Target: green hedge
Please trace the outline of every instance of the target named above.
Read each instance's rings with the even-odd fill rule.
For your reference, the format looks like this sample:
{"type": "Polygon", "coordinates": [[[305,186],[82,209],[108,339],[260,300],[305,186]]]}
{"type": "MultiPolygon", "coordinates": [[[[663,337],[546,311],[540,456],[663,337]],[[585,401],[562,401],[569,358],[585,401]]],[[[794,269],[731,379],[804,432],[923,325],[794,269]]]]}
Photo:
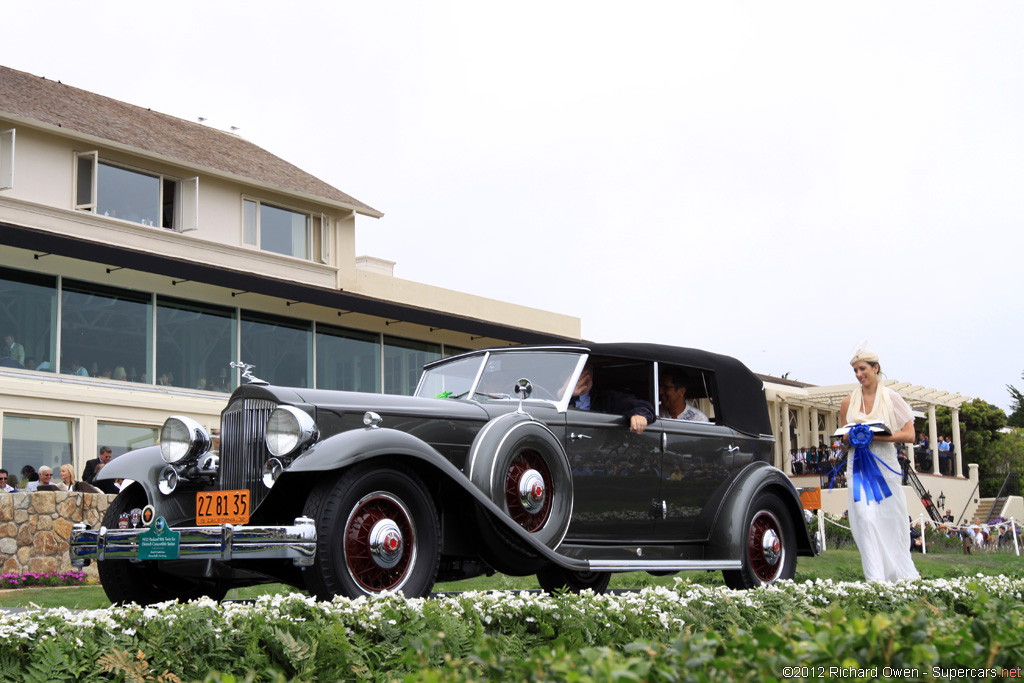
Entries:
{"type": "MultiPolygon", "coordinates": [[[[786,666],[897,666],[931,672],[933,667],[1015,667],[1024,661],[1024,612],[1021,602],[1024,580],[981,576],[969,579],[920,581],[897,584],[872,584],[823,581],[784,584],[763,590],[738,592],[679,581],[674,589],[654,588],[624,595],[556,595],[516,593],[471,593],[428,600],[407,600],[395,595],[320,603],[299,595],[266,597],[251,604],[218,604],[211,601],[75,612],[57,608],[0,616],[0,681],[334,681],[338,680],[409,681],[549,680],[586,681],[794,680],[784,674],[786,666]]],[[[939,680],[962,680],[964,676],[938,676],[939,680]]]]}

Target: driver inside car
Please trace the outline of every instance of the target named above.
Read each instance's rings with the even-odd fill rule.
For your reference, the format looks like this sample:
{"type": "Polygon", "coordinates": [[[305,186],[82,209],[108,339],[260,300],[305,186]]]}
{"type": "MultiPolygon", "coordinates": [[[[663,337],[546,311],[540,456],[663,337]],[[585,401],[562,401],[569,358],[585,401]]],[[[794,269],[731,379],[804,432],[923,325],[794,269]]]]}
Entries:
{"type": "Polygon", "coordinates": [[[588,364],[584,368],[573,392],[569,407],[578,409],[611,414],[621,414],[630,419],[630,431],[640,434],[656,419],[653,406],[647,402],[625,393],[609,389],[593,389],[593,368],[588,364]]]}

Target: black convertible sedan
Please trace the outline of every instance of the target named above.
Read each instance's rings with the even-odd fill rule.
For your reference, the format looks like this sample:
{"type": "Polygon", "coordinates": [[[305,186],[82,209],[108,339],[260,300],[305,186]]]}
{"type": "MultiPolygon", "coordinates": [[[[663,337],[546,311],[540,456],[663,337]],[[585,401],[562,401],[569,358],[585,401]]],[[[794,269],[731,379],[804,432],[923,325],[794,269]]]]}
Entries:
{"type": "Polygon", "coordinates": [[[414,397],[271,386],[245,371],[246,383],[235,390],[221,416],[219,443],[200,425],[186,416],[171,416],[162,428],[160,445],[127,453],[106,466],[97,479],[132,479],[111,505],[99,530],[76,524],[71,543],[72,562],[79,566],[97,560],[102,584],[112,601],[145,603],[207,595],[220,599],[232,587],[281,581],[325,599],[399,590],[408,596],[427,596],[435,583],[497,572],[537,576],[544,589],[603,590],[613,572],[645,571],[661,575],[686,570],[721,570],[729,587],[748,588],[793,577],[797,555],[814,555],[799,497],[789,479],[772,465],[773,442],[762,382],[736,359],[699,350],[646,344],[591,344],[575,346],[513,347],[475,351],[426,365],[414,397]],[[667,377],[691,409],[673,418],[655,408],[667,377]],[[574,398],[584,380],[596,395],[614,395],[618,400],[578,407],[574,398]],[[641,429],[629,428],[634,414],[645,414],[641,429]]]}

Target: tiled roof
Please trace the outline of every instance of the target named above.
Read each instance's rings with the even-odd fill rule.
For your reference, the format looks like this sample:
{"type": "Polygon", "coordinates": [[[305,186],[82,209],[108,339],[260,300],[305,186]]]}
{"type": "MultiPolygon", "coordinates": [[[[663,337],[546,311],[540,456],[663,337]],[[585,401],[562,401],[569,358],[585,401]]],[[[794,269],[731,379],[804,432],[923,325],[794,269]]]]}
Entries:
{"type": "Polygon", "coordinates": [[[212,169],[268,186],[336,202],[367,215],[381,216],[376,210],[239,136],[99,95],[0,65],[0,112],[37,121],[180,161],[192,167],[212,169]]]}

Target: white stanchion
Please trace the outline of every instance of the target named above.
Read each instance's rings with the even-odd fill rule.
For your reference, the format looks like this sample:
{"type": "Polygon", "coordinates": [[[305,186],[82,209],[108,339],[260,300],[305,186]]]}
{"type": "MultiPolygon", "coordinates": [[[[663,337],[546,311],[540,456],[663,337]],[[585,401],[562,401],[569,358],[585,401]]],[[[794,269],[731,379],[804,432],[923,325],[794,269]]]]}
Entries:
{"type": "Polygon", "coordinates": [[[1017,536],[1017,532],[1014,518],[1012,516],[1010,519],[1011,528],[1011,532],[1013,537],[1016,556],[1020,556],[1020,550],[1017,536]]]}
{"type": "Polygon", "coordinates": [[[925,519],[923,513],[920,517],[921,540],[922,546],[922,554],[927,554],[927,545],[925,533],[925,519]]]}
{"type": "Polygon", "coordinates": [[[820,507],[817,511],[818,523],[818,527],[821,538],[821,549],[822,555],[826,550],[826,536],[824,528],[824,512],[820,507]]]}

